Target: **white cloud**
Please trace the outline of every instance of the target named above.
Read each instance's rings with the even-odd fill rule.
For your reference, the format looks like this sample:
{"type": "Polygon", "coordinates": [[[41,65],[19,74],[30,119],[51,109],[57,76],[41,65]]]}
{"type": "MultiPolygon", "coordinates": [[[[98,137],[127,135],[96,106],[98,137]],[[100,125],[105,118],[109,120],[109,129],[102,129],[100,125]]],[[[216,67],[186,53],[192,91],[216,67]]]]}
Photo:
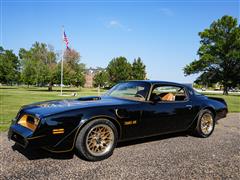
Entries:
{"type": "Polygon", "coordinates": [[[120,22],[116,20],[110,20],[107,24],[106,26],[109,28],[113,28],[120,29],[126,31],[132,31],[132,28],[128,27],[124,25],[120,22]]]}
{"type": "Polygon", "coordinates": [[[132,29],[131,28],[127,28],[127,31],[132,31],[132,29]]]}
{"type": "Polygon", "coordinates": [[[115,20],[112,20],[108,23],[108,27],[123,27],[123,25],[119,22],[115,20]]]}
{"type": "Polygon", "coordinates": [[[174,13],[171,9],[167,8],[161,8],[160,11],[163,15],[171,17],[172,16],[174,16],[174,13]]]}

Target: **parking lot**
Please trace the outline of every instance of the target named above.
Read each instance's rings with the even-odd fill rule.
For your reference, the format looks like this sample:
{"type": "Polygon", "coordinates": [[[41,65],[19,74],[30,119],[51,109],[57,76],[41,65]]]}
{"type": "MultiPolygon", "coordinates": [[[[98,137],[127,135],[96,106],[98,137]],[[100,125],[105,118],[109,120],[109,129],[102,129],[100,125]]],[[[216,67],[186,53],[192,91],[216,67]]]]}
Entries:
{"type": "Polygon", "coordinates": [[[226,118],[220,120],[216,127],[212,136],[205,139],[195,137],[182,133],[138,140],[120,144],[115,150],[113,155],[108,159],[98,162],[88,162],[80,159],[74,153],[62,154],[53,154],[40,150],[30,150],[24,151],[12,142],[7,140],[7,132],[1,133],[1,149],[0,156],[1,160],[0,179],[67,179],[159,179],[224,179],[228,178],[235,179],[240,179],[240,113],[232,113],[226,118]]]}

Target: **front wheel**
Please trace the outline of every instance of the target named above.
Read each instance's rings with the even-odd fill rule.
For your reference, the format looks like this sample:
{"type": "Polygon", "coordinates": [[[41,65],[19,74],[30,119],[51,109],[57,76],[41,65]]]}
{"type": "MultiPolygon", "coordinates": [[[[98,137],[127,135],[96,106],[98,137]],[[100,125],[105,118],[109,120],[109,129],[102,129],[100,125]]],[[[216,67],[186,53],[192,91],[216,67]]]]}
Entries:
{"type": "Polygon", "coordinates": [[[210,110],[206,109],[204,110],[202,110],[199,115],[197,123],[194,131],[196,135],[204,138],[208,137],[213,133],[215,126],[215,122],[213,113],[210,110]]]}
{"type": "Polygon", "coordinates": [[[105,159],[111,156],[115,147],[116,147],[117,139],[118,134],[115,126],[111,121],[104,119],[98,119],[90,122],[81,129],[76,141],[75,145],[78,152],[86,159],[90,161],[97,161],[105,159]]]}

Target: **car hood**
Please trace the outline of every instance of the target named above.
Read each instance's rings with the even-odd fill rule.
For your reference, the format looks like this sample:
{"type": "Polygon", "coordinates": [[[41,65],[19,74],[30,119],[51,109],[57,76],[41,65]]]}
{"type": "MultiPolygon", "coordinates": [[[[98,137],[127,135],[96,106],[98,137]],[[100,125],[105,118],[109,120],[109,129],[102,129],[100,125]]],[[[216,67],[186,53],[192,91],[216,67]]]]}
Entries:
{"type": "Polygon", "coordinates": [[[137,102],[138,101],[134,101],[125,99],[116,98],[107,96],[103,97],[92,96],[90,97],[85,97],[77,99],[56,100],[40,102],[28,105],[23,106],[21,109],[21,113],[31,114],[36,116],[40,118],[60,113],[67,111],[94,107],[113,106],[127,104],[136,104],[137,102]]]}

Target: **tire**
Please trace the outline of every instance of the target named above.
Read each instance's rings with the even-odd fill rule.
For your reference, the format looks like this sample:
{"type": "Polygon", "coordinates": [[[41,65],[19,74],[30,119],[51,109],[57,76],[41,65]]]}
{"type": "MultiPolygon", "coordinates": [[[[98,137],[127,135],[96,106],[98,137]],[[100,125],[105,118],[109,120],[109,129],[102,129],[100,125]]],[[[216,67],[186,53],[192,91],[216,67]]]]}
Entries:
{"type": "Polygon", "coordinates": [[[200,137],[205,138],[209,137],[213,132],[215,127],[215,121],[213,113],[210,110],[206,109],[205,110],[201,110],[201,111],[198,117],[195,129],[194,130],[194,134],[200,137]]]}
{"type": "Polygon", "coordinates": [[[80,156],[87,160],[92,161],[99,161],[105,159],[109,157],[113,154],[114,148],[116,147],[118,134],[117,130],[114,124],[110,121],[106,119],[97,119],[90,122],[83,127],[78,135],[75,145],[76,149],[80,156]]]}

